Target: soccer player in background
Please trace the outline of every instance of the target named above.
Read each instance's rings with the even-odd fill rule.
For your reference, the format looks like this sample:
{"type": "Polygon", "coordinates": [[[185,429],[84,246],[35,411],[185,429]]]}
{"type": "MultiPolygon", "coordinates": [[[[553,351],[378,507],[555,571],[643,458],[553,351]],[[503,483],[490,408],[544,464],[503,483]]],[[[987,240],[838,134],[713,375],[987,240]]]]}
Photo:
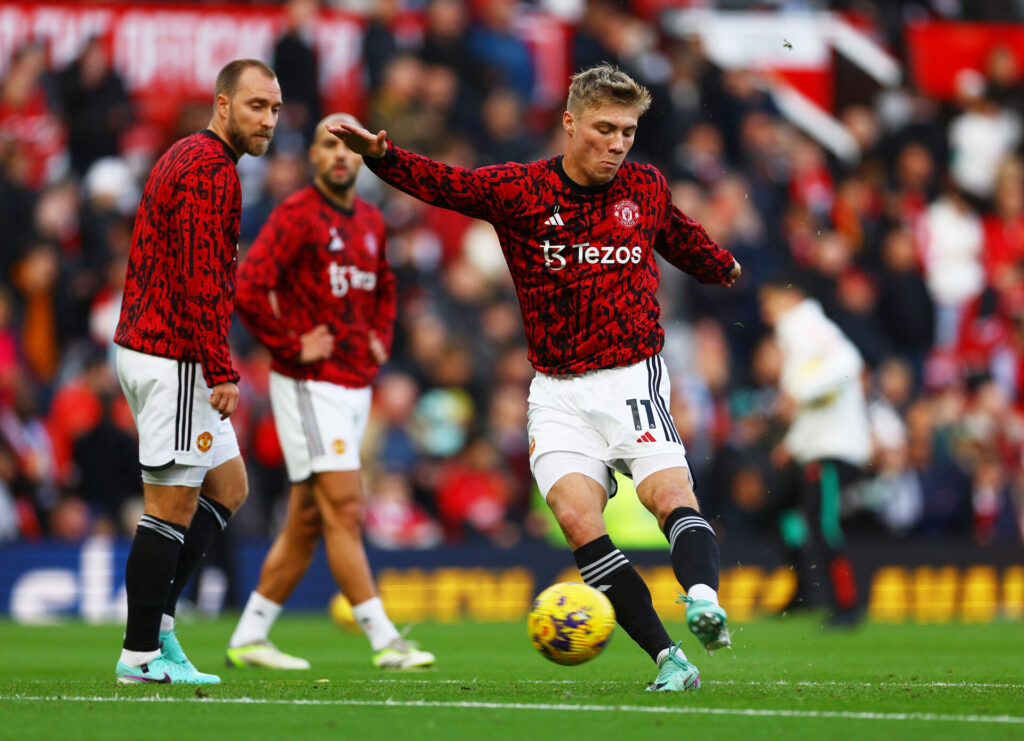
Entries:
{"type": "Polygon", "coordinates": [[[126,634],[115,674],[121,683],[146,682],[202,684],[220,682],[218,676],[198,672],[185,655],[173,630],[176,602],[208,546],[247,497],[247,479],[230,417],[237,404],[239,376],[232,366],[227,336],[234,304],[237,244],[240,228],[241,194],[236,164],[241,155],[262,156],[269,148],[282,102],[280,87],[272,70],[259,60],[243,59],[228,63],[216,76],[214,113],[208,128],[176,142],[152,168],[136,217],[120,319],[115,336],[117,373],[138,429],[145,506],[128,557],[125,576],[128,604],[126,634]]]}
{"type": "Polygon", "coordinates": [[[283,669],[308,669],[309,661],[280,652],[267,638],[272,625],[311,563],[318,542],[323,535],[330,569],[371,645],[375,667],[405,669],[432,665],[435,657],[403,639],[383,609],[361,539],[365,499],[360,468],[360,449],[370,410],[373,380],[390,353],[396,309],[395,278],[385,259],[385,224],[379,210],[355,195],[355,181],[363,159],[326,130],[326,124],[359,122],[345,114],[335,114],[318,123],[309,154],[315,173],[314,183],[291,196],[273,211],[239,268],[238,307],[241,318],[273,355],[270,389],[271,404],[291,483],[287,519],[264,561],[258,585],[249,598],[226,651],[230,666],[259,666],[283,669]]]}
{"type": "Polygon", "coordinates": [[[783,542],[797,566],[799,599],[806,595],[809,567],[804,562],[805,548],[823,549],[832,590],[833,624],[853,624],[859,617],[857,588],[851,562],[846,555],[844,539],[840,524],[840,496],[842,487],[859,479],[871,456],[871,432],[861,376],[864,364],[855,346],[824,313],[819,303],[807,297],[794,279],[780,277],[766,281],[759,290],[760,311],[767,326],[772,327],[783,358],[779,386],[792,411],[792,419],[784,439],[773,458],[780,464],[791,460],[795,465],[794,485],[788,495],[794,506],[781,511],[779,521],[783,542]]]}
{"type": "Polygon", "coordinates": [[[703,282],[731,286],[741,273],[737,261],[709,238],[704,229],[673,206],[667,180],[653,167],[624,161],[633,143],[639,118],[650,105],[650,94],[624,73],[606,63],[574,75],[562,121],[567,139],[563,156],[527,164],[511,163],[472,170],[447,166],[401,149],[388,142],[384,130],[375,134],[345,121],[327,127],[363,157],[369,168],[386,182],[426,202],[488,221],[494,225],[517,290],[532,363],[537,372],[529,393],[528,426],[531,467],[539,487],[565,535],[584,581],[608,595],[620,625],[657,663],[658,675],[649,689],[663,691],[698,689],[701,675],[667,633],[653,607],[650,590],[607,534],[602,511],[615,490],[610,468],[632,476],[640,501],[655,515],[670,544],[673,570],[686,591],[688,625],[708,651],[730,645],[725,611],[718,605],[719,549],[714,532],[699,511],[682,442],[668,410],[669,377],[659,353],[664,341],[655,294],[659,279],[654,251],[703,282]]]}

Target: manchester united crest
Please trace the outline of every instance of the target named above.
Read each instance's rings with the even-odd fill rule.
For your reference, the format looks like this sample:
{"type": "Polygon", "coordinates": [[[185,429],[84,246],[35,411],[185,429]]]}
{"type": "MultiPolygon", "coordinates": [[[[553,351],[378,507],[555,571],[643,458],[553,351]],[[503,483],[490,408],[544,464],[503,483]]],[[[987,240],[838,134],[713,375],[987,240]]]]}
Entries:
{"type": "Polygon", "coordinates": [[[625,227],[631,228],[637,225],[639,218],[639,208],[637,204],[630,200],[623,200],[615,204],[613,213],[619,224],[625,227]]]}
{"type": "Polygon", "coordinates": [[[196,442],[197,446],[201,452],[205,453],[211,448],[213,440],[211,433],[207,432],[203,432],[198,437],[196,442]]]}

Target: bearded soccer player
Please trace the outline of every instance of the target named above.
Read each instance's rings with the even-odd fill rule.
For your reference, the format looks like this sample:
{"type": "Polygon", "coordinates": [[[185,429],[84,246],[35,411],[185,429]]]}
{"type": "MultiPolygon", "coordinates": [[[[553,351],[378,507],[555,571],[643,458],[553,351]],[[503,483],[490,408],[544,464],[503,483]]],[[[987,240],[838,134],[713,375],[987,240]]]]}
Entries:
{"type": "Polygon", "coordinates": [[[386,614],[377,593],[362,541],[364,497],[360,468],[360,448],[370,410],[372,382],[390,352],[396,308],[395,279],[385,257],[385,228],[381,212],[355,195],[355,181],[363,159],[327,131],[325,124],[359,122],[344,113],[325,118],[318,126],[309,153],[315,172],[314,183],[291,196],[273,211],[239,268],[238,311],[244,322],[274,355],[269,395],[291,485],[287,520],[265,559],[257,588],[252,592],[227,649],[228,665],[307,670],[309,661],[280,652],[267,638],[283,605],[307,571],[320,538],[324,538],[329,566],[371,645],[375,667],[405,669],[432,666],[435,657],[402,638],[386,614]]]}
{"type": "Polygon", "coordinates": [[[177,141],[156,163],[147,181],[135,222],[121,313],[115,337],[117,373],[138,429],[145,506],[125,566],[128,613],[123,649],[115,670],[119,682],[205,684],[220,682],[219,676],[198,672],[185,655],[173,629],[176,603],[207,547],[247,496],[247,480],[235,433],[229,419],[237,404],[239,376],[233,368],[227,338],[234,302],[241,199],[236,163],[243,154],[262,156],[269,147],[283,99],[273,70],[258,60],[234,60],[216,76],[214,113],[209,128],[177,141]]]}
{"type": "Polygon", "coordinates": [[[688,626],[709,652],[730,645],[725,612],[717,602],[720,554],[714,532],[699,511],[682,442],[668,410],[669,378],[659,353],[664,341],[655,294],[659,278],[654,251],[702,282],[731,286],[739,276],[741,266],[694,222],[673,206],[667,181],[655,168],[624,161],[633,143],[639,119],[650,105],[650,94],[627,75],[610,65],[600,65],[573,76],[562,121],[567,138],[564,156],[525,164],[512,163],[471,170],[443,165],[393,146],[383,130],[375,134],[345,122],[329,125],[329,130],[362,155],[369,168],[386,182],[426,202],[488,221],[494,225],[517,290],[535,376],[529,393],[528,430],[533,474],[568,541],[584,581],[608,595],[620,626],[658,663],[657,677],[648,689],[662,691],[698,689],[701,675],[667,633],[653,607],[651,594],[639,574],[608,537],[602,511],[615,491],[612,469],[632,476],[640,501],[655,515],[670,544],[673,570],[686,592],[688,626]]]}

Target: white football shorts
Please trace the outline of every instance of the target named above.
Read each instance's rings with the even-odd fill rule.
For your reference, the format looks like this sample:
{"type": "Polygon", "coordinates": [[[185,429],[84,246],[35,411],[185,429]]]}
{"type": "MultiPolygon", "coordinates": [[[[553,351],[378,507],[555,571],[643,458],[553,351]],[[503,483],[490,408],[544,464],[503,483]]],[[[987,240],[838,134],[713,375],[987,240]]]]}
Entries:
{"type": "Polygon", "coordinates": [[[237,439],[230,419],[222,419],[209,403],[210,392],[199,363],[155,356],[116,346],[115,364],[120,383],[133,415],[139,438],[139,456],[143,482],[162,485],[200,486],[207,471],[240,455],[237,439]]]}
{"type": "Polygon", "coordinates": [[[296,379],[271,371],[270,384],[270,398],[279,440],[284,454],[289,480],[294,483],[304,481],[316,472],[357,470],[361,467],[360,450],[368,420],[372,396],[372,387],[350,388],[327,382],[296,379]]]}
{"type": "Polygon", "coordinates": [[[545,497],[558,480],[568,473],[581,473],[597,480],[610,495],[614,495],[614,478],[610,469],[632,476],[635,484],[657,471],[675,467],[689,467],[685,457],[685,449],[669,411],[670,383],[664,361],[657,355],[633,365],[593,371],[575,375],[557,376],[537,372],[531,384],[528,401],[528,425],[531,469],[541,492],[545,497]]]}

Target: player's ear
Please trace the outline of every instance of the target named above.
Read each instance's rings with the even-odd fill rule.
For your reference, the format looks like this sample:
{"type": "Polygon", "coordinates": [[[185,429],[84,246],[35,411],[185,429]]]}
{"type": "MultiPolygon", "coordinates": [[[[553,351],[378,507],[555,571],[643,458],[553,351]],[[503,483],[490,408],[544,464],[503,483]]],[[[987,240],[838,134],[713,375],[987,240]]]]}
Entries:
{"type": "Polygon", "coordinates": [[[573,114],[567,110],[563,112],[562,122],[564,130],[570,135],[574,134],[575,128],[575,120],[573,114]]]}

